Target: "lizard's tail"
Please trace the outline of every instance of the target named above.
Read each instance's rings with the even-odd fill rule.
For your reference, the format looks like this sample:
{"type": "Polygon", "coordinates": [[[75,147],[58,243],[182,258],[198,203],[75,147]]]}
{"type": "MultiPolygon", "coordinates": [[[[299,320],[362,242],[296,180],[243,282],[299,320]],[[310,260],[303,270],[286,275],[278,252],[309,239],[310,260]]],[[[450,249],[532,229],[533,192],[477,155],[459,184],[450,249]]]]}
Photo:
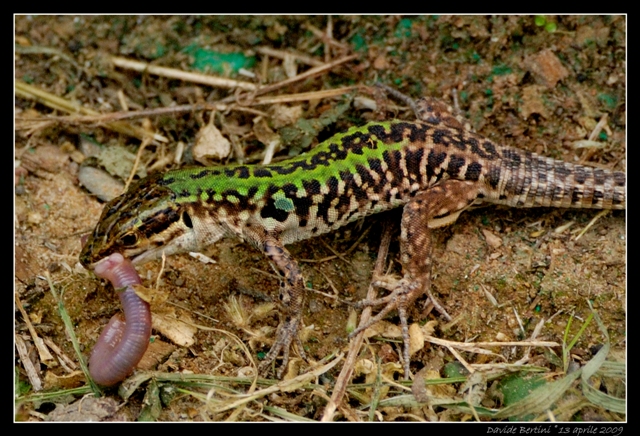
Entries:
{"type": "Polygon", "coordinates": [[[555,207],[605,209],[626,209],[626,174],[622,172],[584,166],[561,161],[510,148],[503,150],[501,162],[486,173],[484,182],[486,190],[484,194],[487,201],[517,207],[555,207]]]}

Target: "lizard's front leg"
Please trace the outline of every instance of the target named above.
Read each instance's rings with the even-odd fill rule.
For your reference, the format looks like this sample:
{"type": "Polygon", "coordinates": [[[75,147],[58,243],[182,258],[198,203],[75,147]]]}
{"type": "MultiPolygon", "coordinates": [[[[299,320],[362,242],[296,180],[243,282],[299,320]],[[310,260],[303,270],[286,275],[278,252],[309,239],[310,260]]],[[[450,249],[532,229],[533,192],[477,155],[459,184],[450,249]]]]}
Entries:
{"type": "Polygon", "coordinates": [[[295,339],[301,357],[306,358],[298,333],[302,323],[302,313],[304,302],[304,281],[297,262],[293,259],[278,237],[261,230],[259,226],[253,226],[249,224],[244,233],[245,240],[260,249],[283,275],[279,296],[279,303],[280,323],[277,330],[275,341],[264,359],[258,367],[258,371],[263,374],[267,372],[272,362],[282,353],[283,361],[277,373],[278,378],[281,378],[287,365],[291,346],[295,339]]]}
{"type": "MultiPolygon", "coordinates": [[[[404,206],[401,225],[401,261],[403,268],[403,278],[394,285],[389,295],[380,299],[360,301],[359,306],[384,306],[382,310],[365,325],[352,332],[351,337],[381,320],[391,311],[397,309],[401,324],[403,340],[403,352],[405,379],[409,379],[409,341],[407,311],[417,298],[423,294],[430,287],[432,256],[431,227],[449,224],[455,221],[459,213],[471,205],[479,195],[477,183],[457,180],[447,180],[416,195],[404,206]]],[[[387,287],[385,282],[375,282],[376,286],[387,287]]]]}

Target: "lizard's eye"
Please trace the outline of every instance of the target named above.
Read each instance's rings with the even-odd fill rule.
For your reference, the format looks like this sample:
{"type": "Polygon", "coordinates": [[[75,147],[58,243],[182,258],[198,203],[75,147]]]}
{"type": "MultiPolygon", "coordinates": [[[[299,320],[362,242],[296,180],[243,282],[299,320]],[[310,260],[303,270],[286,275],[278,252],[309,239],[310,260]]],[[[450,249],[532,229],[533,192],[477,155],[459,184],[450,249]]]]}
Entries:
{"type": "Polygon", "coordinates": [[[191,219],[189,215],[185,210],[182,214],[182,220],[185,226],[189,228],[193,228],[193,224],[191,219]]]}
{"type": "Polygon", "coordinates": [[[138,240],[137,236],[133,233],[127,233],[121,237],[119,241],[120,245],[127,246],[135,246],[138,240]]]}

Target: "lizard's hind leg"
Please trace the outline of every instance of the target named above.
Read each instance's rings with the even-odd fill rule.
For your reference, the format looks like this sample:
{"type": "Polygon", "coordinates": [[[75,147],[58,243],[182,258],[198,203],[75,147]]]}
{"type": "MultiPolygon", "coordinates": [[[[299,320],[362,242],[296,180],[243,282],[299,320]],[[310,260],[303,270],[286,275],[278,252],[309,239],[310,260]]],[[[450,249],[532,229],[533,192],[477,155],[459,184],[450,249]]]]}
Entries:
{"type": "MultiPolygon", "coordinates": [[[[432,262],[432,247],[430,222],[452,223],[462,210],[470,206],[478,196],[478,188],[474,182],[455,180],[450,179],[432,187],[414,197],[404,207],[401,225],[401,261],[403,268],[403,278],[395,283],[391,290],[391,294],[379,299],[361,301],[358,305],[362,307],[369,306],[383,306],[382,310],[366,324],[361,326],[351,333],[352,337],[384,318],[391,311],[397,309],[401,324],[403,341],[403,363],[405,374],[405,379],[409,379],[409,340],[407,311],[419,296],[426,292],[430,285],[432,262]]],[[[375,286],[390,287],[388,281],[377,281],[375,286]]]]}

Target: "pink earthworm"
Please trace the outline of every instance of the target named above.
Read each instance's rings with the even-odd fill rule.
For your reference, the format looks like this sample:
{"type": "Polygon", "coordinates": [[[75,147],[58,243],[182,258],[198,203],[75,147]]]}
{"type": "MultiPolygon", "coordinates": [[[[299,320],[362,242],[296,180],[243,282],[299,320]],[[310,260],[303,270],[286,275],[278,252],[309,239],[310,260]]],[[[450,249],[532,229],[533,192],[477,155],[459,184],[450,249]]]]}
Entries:
{"type": "Polygon", "coordinates": [[[132,285],[140,284],[141,280],[131,262],[118,253],[114,253],[96,264],[94,271],[97,276],[109,280],[117,291],[124,311],[125,320],[123,321],[120,315],[114,315],[104,329],[94,347],[89,362],[89,371],[92,378],[100,385],[111,386],[123,380],[130,374],[141,359],[148,346],[151,333],[151,315],[149,305],[136,294],[132,285]]]}

